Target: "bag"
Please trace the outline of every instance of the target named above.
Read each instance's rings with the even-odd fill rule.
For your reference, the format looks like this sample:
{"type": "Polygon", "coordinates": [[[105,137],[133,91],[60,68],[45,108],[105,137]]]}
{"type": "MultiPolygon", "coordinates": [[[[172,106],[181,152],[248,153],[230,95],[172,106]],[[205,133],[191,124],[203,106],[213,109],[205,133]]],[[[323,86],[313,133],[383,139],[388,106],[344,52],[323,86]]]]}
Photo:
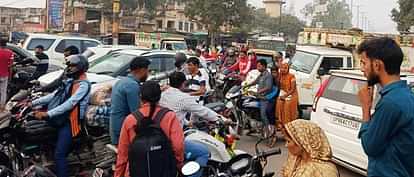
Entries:
{"type": "Polygon", "coordinates": [[[273,86],[271,92],[266,95],[265,94],[265,99],[269,101],[270,101],[276,97],[278,96],[279,92],[279,88],[275,86],[273,86]]]}
{"type": "Polygon", "coordinates": [[[141,124],[143,122],[144,116],[138,111],[133,113],[133,114],[137,121],[137,130],[140,125],[139,131],[129,147],[128,157],[129,159],[129,171],[131,177],[176,177],[177,173],[176,160],[174,154],[172,150],[171,142],[161,129],[160,124],[166,113],[170,111],[169,109],[163,108],[155,115],[155,117],[150,124],[146,126],[141,124]]]}
{"type": "MultiPolygon", "coordinates": [[[[54,95],[54,96],[48,105],[48,110],[54,109],[62,104],[72,96],[71,91],[72,93],[72,88],[73,82],[70,83],[62,84],[58,89],[54,95]],[[70,89],[68,90],[66,89],[68,84],[70,84],[70,89]]],[[[49,118],[48,121],[49,125],[53,126],[51,127],[59,128],[63,126],[67,123],[69,122],[69,120],[70,114],[72,110],[70,110],[58,116],[53,118],[49,118]]],[[[91,87],[88,82],[88,89],[87,94],[84,95],[80,100],[76,106],[79,106],[80,102],[81,102],[85,99],[89,92],[91,87]]],[[[85,81],[78,81],[81,82],[87,82],[85,81]]]]}

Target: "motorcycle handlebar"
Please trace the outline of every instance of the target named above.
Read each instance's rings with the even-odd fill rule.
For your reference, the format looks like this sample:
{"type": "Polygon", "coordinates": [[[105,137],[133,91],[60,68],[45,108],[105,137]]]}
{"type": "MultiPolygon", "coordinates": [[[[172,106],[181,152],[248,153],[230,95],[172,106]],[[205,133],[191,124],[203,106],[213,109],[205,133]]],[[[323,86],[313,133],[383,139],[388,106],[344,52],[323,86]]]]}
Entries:
{"type": "Polygon", "coordinates": [[[259,157],[266,158],[270,156],[277,155],[281,154],[281,149],[279,148],[275,149],[272,149],[268,151],[262,152],[259,156],[259,157]]]}

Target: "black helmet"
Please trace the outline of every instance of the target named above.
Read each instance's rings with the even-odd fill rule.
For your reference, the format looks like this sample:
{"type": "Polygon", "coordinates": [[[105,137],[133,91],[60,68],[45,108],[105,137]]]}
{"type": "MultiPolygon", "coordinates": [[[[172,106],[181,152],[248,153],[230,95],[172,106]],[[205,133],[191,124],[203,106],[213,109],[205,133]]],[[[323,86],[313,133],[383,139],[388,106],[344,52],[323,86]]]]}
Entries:
{"type": "Polygon", "coordinates": [[[67,77],[71,78],[75,78],[79,77],[82,73],[84,73],[88,70],[89,66],[88,60],[87,60],[85,56],[81,55],[72,55],[67,58],[67,63],[66,61],[67,68],[65,69],[65,73],[67,77]],[[75,69],[70,69],[70,67],[75,67],[75,69]]]}

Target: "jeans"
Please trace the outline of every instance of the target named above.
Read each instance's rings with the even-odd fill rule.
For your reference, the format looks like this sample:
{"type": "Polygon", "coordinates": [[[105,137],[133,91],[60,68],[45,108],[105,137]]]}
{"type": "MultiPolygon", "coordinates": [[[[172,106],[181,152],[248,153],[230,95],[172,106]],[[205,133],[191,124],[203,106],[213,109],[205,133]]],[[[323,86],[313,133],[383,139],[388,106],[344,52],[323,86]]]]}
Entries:
{"type": "Polygon", "coordinates": [[[275,116],[276,109],[275,111],[276,103],[276,97],[275,99],[271,99],[268,103],[267,110],[267,115],[269,122],[269,124],[274,125],[276,124],[276,114],[275,116]]]}
{"type": "Polygon", "coordinates": [[[267,114],[267,109],[269,102],[270,101],[264,100],[260,100],[260,113],[262,121],[262,124],[263,122],[264,126],[268,126],[269,124],[269,122],[267,114]]]}
{"type": "Polygon", "coordinates": [[[192,177],[201,177],[203,171],[202,168],[205,167],[206,167],[210,154],[208,148],[204,145],[200,143],[193,141],[186,140],[184,141],[185,159],[187,161],[193,161],[197,162],[200,166],[201,168],[198,172],[193,175],[189,176],[192,177]]]}
{"type": "Polygon", "coordinates": [[[72,135],[69,123],[63,127],[58,129],[58,134],[55,152],[55,156],[56,172],[57,177],[69,177],[69,173],[67,159],[66,159],[71,150],[72,146],[72,135]]]}
{"type": "Polygon", "coordinates": [[[0,106],[3,107],[5,106],[7,98],[7,89],[8,81],[8,77],[0,77],[0,106]]]}

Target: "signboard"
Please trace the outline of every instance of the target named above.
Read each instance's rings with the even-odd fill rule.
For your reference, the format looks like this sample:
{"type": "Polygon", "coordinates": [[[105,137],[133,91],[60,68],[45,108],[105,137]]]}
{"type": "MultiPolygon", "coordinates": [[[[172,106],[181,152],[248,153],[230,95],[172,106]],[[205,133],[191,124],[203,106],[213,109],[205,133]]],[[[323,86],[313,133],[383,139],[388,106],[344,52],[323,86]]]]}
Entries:
{"type": "Polygon", "coordinates": [[[48,11],[49,29],[57,30],[61,31],[63,28],[63,16],[64,0],[48,0],[48,11]]]}

